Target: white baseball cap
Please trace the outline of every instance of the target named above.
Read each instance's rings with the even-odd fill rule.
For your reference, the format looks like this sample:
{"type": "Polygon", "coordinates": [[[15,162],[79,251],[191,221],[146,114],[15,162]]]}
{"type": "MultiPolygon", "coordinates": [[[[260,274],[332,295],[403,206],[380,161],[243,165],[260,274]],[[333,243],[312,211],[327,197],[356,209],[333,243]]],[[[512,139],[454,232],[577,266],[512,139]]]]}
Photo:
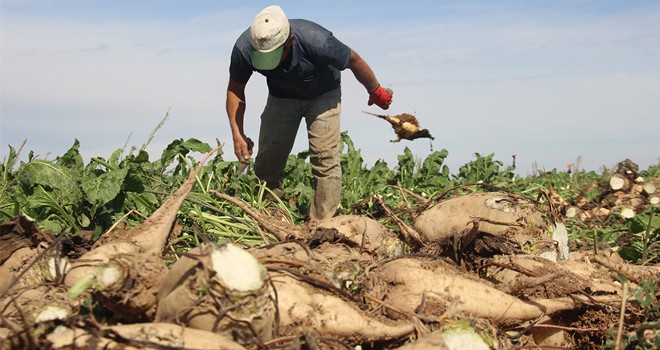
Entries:
{"type": "Polygon", "coordinates": [[[276,5],[267,7],[257,14],[250,28],[251,34],[251,44],[253,48],[251,56],[252,65],[257,69],[262,70],[271,70],[275,68],[279,65],[284,47],[283,45],[289,37],[290,29],[288,20],[282,9],[276,5]]]}

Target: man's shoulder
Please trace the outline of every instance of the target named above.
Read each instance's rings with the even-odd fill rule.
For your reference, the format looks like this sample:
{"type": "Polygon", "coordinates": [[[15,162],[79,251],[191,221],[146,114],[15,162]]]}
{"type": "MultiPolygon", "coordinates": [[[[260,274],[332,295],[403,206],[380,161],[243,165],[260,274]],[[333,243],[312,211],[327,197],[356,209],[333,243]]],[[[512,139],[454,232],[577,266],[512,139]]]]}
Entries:
{"type": "Polygon", "coordinates": [[[292,27],[294,27],[311,30],[326,30],[324,27],[317,23],[310,20],[302,19],[291,19],[290,18],[289,23],[292,27]]]}
{"type": "Polygon", "coordinates": [[[237,39],[235,43],[235,46],[240,49],[244,49],[251,48],[250,38],[251,36],[250,32],[250,28],[248,28],[242,32],[237,39]]]}
{"type": "Polygon", "coordinates": [[[237,82],[243,84],[247,82],[253,70],[250,63],[250,56],[252,48],[251,49],[249,28],[238,37],[232,50],[230,62],[230,77],[237,82]]]}
{"type": "Polygon", "coordinates": [[[320,25],[316,23],[309,20],[301,19],[292,19],[288,21],[290,22],[291,29],[296,36],[300,39],[304,41],[309,41],[313,42],[319,40],[321,40],[329,36],[332,36],[332,32],[320,25]]]}

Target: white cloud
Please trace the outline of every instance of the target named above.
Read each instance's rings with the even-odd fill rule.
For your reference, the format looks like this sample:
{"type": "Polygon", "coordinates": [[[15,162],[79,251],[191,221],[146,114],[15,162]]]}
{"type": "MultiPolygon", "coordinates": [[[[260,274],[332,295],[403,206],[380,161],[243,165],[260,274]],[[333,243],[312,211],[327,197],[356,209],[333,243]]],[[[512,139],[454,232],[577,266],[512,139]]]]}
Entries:
{"type": "MultiPolygon", "coordinates": [[[[473,153],[495,153],[497,158],[508,163],[512,154],[517,152],[520,168],[529,169],[534,161],[549,168],[563,166],[581,155],[585,165],[593,168],[614,163],[626,156],[645,166],[658,162],[658,153],[647,146],[653,130],[659,130],[660,67],[656,63],[660,54],[660,25],[655,11],[615,14],[604,16],[569,16],[506,12],[475,15],[455,10],[461,17],[447,17],[433,24],[400,20],[330,28],[343,41],[350,45],[369,62],[382,83],[395,90],[395,102],[388,113],[414,112],[436,137],[434,149],[448,148],[452,170],[473,159],[473,153]]],[[[169,108],[172,117],[158,133],[150,149],[155,158],[172,139],[194,137],[213,144],[216,138],[229,143],[224,151],[231,157],[231,140],[224,108],[230,48],[255,13],[249,8],[202,13],[177,20],[119,21],[19,15],[3,16],[2,57],[2,155],[8,143],[16,146],[29,137],[28,149],[60,155],[78,138],[85,154],[106,156],[125,143],[141,145],[169,108]]],[[[426,140],[393,144],[390,126],[359,112],[364,109],[377,110],[366,106],[367,94],[349,71],[343,72],[343,129],[348,130],[367,161],[383,158],[393,165],[406,146],[422,157],[431,152],[426,140]]],[[[257,139],[259,115],[265,101],[266,89],[263,78],[254,74],[248,87],[247,133],[257,139]]],[[[306,139],[301,131],[294,151],[305,149],[306,139]]]]}

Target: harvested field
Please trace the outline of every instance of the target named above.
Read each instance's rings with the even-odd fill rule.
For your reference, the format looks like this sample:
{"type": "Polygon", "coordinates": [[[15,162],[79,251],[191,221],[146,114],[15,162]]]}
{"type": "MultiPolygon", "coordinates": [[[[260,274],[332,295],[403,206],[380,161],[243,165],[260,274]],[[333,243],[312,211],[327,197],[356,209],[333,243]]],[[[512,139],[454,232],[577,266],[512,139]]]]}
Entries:
{"type": "Polygon", "coordinates": [[[430,194],[433,183],[422,186],[388,185],[345,206],[341,214],[326,222],[305,221],[299,213],[290,211],[304,201],[303,195],[265,200],[265,188],[252,184],[254,191],[236,195],[231,186],[248,186],[251,175],[236,182],[235,167],[213,156],[215,149],[194,166],[181,164],[172,187],[149,209],[154,190],[124,194],[135,207],[123,210],[107,229],[100,231],[102,217],[89,214],[87,226],[78,218],[58,233],[21,212],[0,225],[0,308],[0,349],[166,349],[375,349],[445,348],[450,349],[583,348],[615,348],[616,342],[651,349],[658,341],[658,296],[660,273],[658,262],[658,178],[643,178],[632,161],[622,161],[612,173],[567,192],[546,174],[547,185],[532,192],[504,190],[501,183],[445,186],[430,194]],[[97,229],[90,223],[98,218],[97,229]]]}

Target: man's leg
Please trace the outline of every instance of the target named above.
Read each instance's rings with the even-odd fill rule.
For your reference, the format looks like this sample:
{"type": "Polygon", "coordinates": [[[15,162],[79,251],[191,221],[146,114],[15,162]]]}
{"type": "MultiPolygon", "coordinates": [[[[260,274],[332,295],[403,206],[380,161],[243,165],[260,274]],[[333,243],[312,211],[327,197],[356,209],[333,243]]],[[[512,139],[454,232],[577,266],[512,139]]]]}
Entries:
{"type": "Polygon", "coordinates": [[[341,93],[340,88],[321,95],[308,103],[304,114],[306,119],[310,154],[310,161],[315,182],[315,193],[310,209],[310,218],[314,220],[325,220],[334,216],[339,205],[341,196],[342,178],[340,159],[340,127],[341,93]]]}
{"type": "Polygon", "coordinates": [[[296,110],[299,105],[297,100],[277,98],[269,95],[265,108],[261,116],[261,121],[258,146],[258,151],[255,162],[255,173],[258,178],[266,182],[267,186],[277,194],[278,196],[282,194],[282,184],[283,174],[288,157],[292,149],[301,119],[300,112],[296,110]]]}

